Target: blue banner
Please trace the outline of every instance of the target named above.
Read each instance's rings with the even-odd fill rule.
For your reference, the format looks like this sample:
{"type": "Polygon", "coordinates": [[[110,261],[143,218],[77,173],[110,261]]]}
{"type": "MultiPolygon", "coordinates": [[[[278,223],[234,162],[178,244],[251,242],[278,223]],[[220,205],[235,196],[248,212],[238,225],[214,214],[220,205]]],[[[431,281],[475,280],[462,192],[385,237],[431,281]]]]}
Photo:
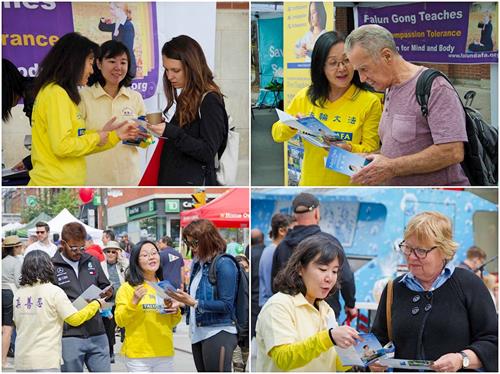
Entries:
{"type": "Polygon", "coordinates": [[[260,83],[260,93],[257,105],[261,105],[276,106],[283,96],[283,17],[278,18],[264,19],[258,19],[259,57],[260,83]],[[281,83],[281,90],[278,88],[281,83]]]}

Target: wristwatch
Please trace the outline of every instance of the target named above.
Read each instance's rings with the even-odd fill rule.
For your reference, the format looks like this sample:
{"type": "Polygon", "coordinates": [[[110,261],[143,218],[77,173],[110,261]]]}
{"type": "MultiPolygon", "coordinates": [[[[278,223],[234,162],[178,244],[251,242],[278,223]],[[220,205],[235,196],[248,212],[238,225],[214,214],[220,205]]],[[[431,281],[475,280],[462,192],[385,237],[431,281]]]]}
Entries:
{"type": "Polygon", "coordinates": [[[458,352],[462,357],[462,368],[466,369],[470,365],[470,361],[469,358],[465,352],[461,351],[459,352],[458,352]]]}

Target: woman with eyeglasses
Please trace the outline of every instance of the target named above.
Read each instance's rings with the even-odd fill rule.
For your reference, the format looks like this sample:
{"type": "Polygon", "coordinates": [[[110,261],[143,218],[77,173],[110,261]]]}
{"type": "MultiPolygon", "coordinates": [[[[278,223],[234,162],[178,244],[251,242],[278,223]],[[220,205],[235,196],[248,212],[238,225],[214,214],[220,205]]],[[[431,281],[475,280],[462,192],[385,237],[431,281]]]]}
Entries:
{"type": "Polygon", "coordinates": [[[48,254],[40,250],[34,250],[26,255],[21,269],[20,286],[14,294],[15,305],[14,312],[14,320],[16,328],[15,370],[20,371],[59,371],[62,359],[62,343],[63,325],[78,326],[96,316],[104,303],[105,299],[97,299],[92,301],[79,311],[74,307],[63,289],[54,284],[56,272],[48,254]]]}
{"type": "MultiPolygon", "coordinates": [[[[330,146],[334,145],[354,153],[363,153],[374,152],[380,148],[378,133],[378,126],[382,109],[379,98],[367,89],[361,82],[358,74],[351,65],[344,52],[344,37],[334,31],[329,31],[319,37],[314,46],[311,63],[311,85],[300,90],[295,96],[285,111],[295,117],[300,117],[312,115],[330,129],[338,134],[338,140],[323,137],[325,146],[321,147],[302,138],[304,146],[304,154],[299,185],[307,186],[330,185],[349,185],[350,177],[332,170],[325,168],[325,159],[328,155],[330,146]]],[[[279,121],[272,126],[272,135],[275,142],[284,142],[289,140],[297,134],[296,130],[279,121]]]]}
{"type": "Polygon", "coordinates": [[[159,292],[157,283],[163,280],[159,251],[154,242],[147,240],[135,244],[130,256],[130,264],[125,277],[126,282],[122,284],[116,295],[115,319],[118,326],[125,328],[125,338],[121,351],[125,357],[127,370],[133,372],[170,372],[175,371],[173,358],[174,354],[173,333],[172,329],[181,321],[180,304],[174,300],[159,292]]]}
{"type": "MultiPolygon", "coordinates": [[[[399,245],[408,265],[408,273],[393,280],[383,291],[372,330],[382,345],[392,341],[395,346],[395,358],[434,361],[429,369],[442,372],[453,372],[461,370],[476,370],[490,372],[498,372],[498,325],[494,304],[485,285],[473,272],[454,266],[452,261],[459,244],[454,242],[452,224],[447,217],[437,212],[423,212],[415,216],[409,221],[404,234],[404,241],[399,245]],[[392,297],[387,300],[392,289],[392,297]],[[386,306],[390,304],[390,313],[386,306]]],[[[381,371],[386,369],[378,363],[371,366],[372,371],[381,371]]]]}
{"type": "Polygon", "coordinates": [[[198,372],[231,372],[232,356],[238,342],[235,321],[235,303],[238,284],[238,272],[237,265],[233,257],[229,255],[220,257],[215,264],[216,274],[216,283],[212,284],[208,278],[210,266],[216,256],[225,253],[226,243],[215,226],[208,220],[203,219],[191,222],[183,231],[183,241],[192,252],[193,260],[188,292],[184,292],[179,289],[174,292],[167,292],[170,296],[189,307],[187,313],[187,321],[189,325],[194,362],[198,372]]]}

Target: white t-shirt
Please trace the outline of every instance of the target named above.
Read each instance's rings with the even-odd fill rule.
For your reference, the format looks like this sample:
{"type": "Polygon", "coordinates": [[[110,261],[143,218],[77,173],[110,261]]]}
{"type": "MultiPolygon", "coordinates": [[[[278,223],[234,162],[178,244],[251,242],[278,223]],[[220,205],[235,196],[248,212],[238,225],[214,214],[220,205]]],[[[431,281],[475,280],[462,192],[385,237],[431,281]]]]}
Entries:
{"type": "Polygon", "coordinates": [[[73,261],[69,259],[66,257],[61,253],[61,256],[66,263],[72,267],[75,273],[77,278],[78,278],[79,274],[79,261],[73,261]]]}
{"type": "Polygon", "coordinates": [[[45,245],[43,242],[37,241],[26,248],[25,253],[25,255],[34,250],[41,250],[48,254],[51,258],[54,256],[57,251],[57,246],[49,241],[49,245],[45,245]]]}
{"type": "Polygon", "coordinates": [[[22,286],[14,294],[14,309],[13,316],[16,327],[16,343],[15,366],[16,370],[59,369],[61,364],[62,356],[62,336],[64,319],[78,311],[72,304],[62,289],[50,283],[38,284],[31,286],[22,286]]]}
{"type": "MultiPolygon", "coordinates": [[[[217,334],[222,331],[225,331],[232,334],[237,334],[236,327],[232,325],[224,326],[197,326],[195,318],[195,308],[190,307],[190,327],[189,332],[192,344],[194,344],[207,339],[217,334]]],[[[195,299],[196,297],[196,292],[199,286],[202,276],[202,268],[196,274],[191,283],[190,292],[190,296],[195,299]]]]}

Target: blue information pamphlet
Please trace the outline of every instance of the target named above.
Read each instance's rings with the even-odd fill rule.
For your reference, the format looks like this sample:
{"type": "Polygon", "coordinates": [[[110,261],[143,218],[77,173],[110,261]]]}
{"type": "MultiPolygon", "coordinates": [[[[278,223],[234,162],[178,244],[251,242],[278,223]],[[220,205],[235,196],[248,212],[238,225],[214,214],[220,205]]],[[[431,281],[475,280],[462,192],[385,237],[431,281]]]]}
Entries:
{"type": "Polygon", "coordinates": [[[334,132],[313,116],[298,118],[297,121],[308,129],[311,135],[320,136],[325,136],[336,137],[335,132],[334,132]]]}
{"type": "Polygon", "coordinates": [[[324,140],[327,138],[330,142],[334,141],[343,142],[340,135],[326,126],[318,119],[311,115],[307,117],[297,118],[288,114],[278,109],[276,109],[280,122],[284,123],[290,127],[299,130],[298,135],[312,144],[321,147],[329,148],[330,144],[324,140]]]}
{"type": "Polygon", "coordinates": [[[390,352],[390,350],[383,348],[380,343],[374,335],[370,333],[371,334],[360,334],[360,336],[363,340],[348,348],[343,348],[335,347],[337,353],[341,361],[344,366],[349,366],[353,365],[358,366],[366,366],[370,364],[380,357],[390,352]]]}
{"type": "Polygon", "coordinates": [[[338,147],[332,146],[328,155],[325,166],[330,169],[346,175],[351,176],[355,174],[359,171],[365,166],[371,161],[357,154],[349,152],[343,149],[338,147]]]}
{"type": "Polygon", "coordinates": [[[386,346],[382,347],[380,343],[374,334],[370,333],[367,334],[359,334],[361,340],[354,345],[348,348],[340,348],[336,346],[335,349],[341,361],[343,366],[359,366],[366,367],[378,361],[382,365],[394,368],[403,368],[413,370],[430,370],[430,366],[434,361],[420,360],[393,359],[395,348],[392,342],[389,342],[386,346]]]}

